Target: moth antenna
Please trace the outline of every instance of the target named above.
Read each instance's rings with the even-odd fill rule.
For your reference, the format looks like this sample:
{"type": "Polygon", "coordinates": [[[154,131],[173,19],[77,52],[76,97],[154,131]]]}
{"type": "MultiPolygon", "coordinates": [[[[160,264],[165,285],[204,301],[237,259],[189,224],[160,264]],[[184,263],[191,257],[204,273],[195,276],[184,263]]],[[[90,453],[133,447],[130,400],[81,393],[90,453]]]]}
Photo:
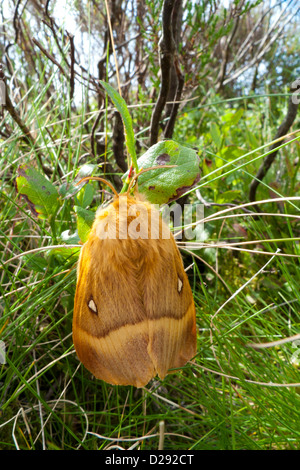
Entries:
{"type": "Polygon", "coordinates": [[[88,176],[83,178],[75,185],[78,185],[83,182],[85,181],[94,180],[100,181],[105,184],[112,190],[115,195],[116,196],[118,197],[119,195],[116,190],[111,183],[103,178],[97,176],[91,177],[88,176]]]}

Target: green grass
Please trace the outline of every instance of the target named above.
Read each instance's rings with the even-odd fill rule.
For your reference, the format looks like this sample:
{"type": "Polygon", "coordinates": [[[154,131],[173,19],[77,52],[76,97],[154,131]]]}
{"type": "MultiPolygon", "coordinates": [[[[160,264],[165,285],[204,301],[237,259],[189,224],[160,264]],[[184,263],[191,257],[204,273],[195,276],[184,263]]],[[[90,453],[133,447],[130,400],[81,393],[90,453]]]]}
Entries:
{"type": "MultiPolygon", "coordinates": [[[[163,441],[165,450],[240,449],[300,449],[300,384],[299,365],[291,359],[300,356],[300,345],[293,341],[265,349],[254,349],[248,344],[273,341],[299,334],[299,291],[300,279],[299,256],[299,203],[264,203],[261,210],[269,214],[257,217],[234,210],[229,219],[206,220],[207,244],[195,251],[195,258],[183,251],[185,266],[195,263],[188,271],[197,309],[198,343],[198,356],[180,372],[167,376],[164,381],[152,380],[143,390],[130,387],[111,386],[94,378],[78,361],[72,343],[72,316],[76,277],[76,253],[67,249],[63,251],[43,250],[28,258],[22,255],[36,249],[64,243],[61,235],[65,230],[75,233],[76,221],[73,198],[63,200],[53,223],[35,218],[30,212],[27,203],[18,196],[14,185],[18,165],[28,163],[41,168],[35,152],[39,149],[43,154],[43,163],[54,171],[50,177],[59,190],[62,183],[71,182],[79,168],[85,161],[96,164],[89,151],[89,137],[85,127],[87,121],[95,117],[84,108],[72,114],[71,123],[67,119],[69,104],[65,93],[56,93],[49,107],[42,84],[37,83],[27,96],[29,106],[19,105],[18,110],[26,123],[35,132],[37,145],[34,150],[21,140],[21,132],[6,114],[6,119],[14,129],[12,135],[1,143],[1,210],[0,226],[1,260],[0,337],[6,347],[6,364],[0,365],[0,449],[106,449],[113,448],[157,450],[163,441]],[[224,249],[221,242],[254,241],[253,245],[228,246],[224,249]],[[280,252],[267,264],[279,247],[280,252]],[[274,240],[263,243],[258,240],[274,240]]],[[[249,155],[251,149],[246,140],[239,162],[224,160],[210,178],[204,175],[200,183],[202,193],[207,200],[215,201],[224,188],[238,190],[240,204],[247,201],[247,189],[259,163],[254,160],[266,150],[259,150],[249,155]]],[[[297,195],[298,177],[292,177],[293,189],[289,186],[276,190],[280,197],[297,195]]],[[[215,217],[224,209],[212,206],[205,211],[205,216],[215,217]]],[[[268,191],[272,189],[266,180],[260,194],[260,199],[270,199],[268,191]]],[[[101,193],[95,192],[91,207],[95,208],[101,201],[101,193]]],[[[220,159],[220,154],[211,141],[203,143],[220,159]]],[[[296,153],[297,149],[290,143],[282,151],[296,153]]],[[[230,136],[240,141],[246,134],[240,123],[240,136],[230,136]]],[[[113,162],[109,146],[107,158],[113,162]]],[[[195,202],[195,190],[190,194],[195,202]]]]}

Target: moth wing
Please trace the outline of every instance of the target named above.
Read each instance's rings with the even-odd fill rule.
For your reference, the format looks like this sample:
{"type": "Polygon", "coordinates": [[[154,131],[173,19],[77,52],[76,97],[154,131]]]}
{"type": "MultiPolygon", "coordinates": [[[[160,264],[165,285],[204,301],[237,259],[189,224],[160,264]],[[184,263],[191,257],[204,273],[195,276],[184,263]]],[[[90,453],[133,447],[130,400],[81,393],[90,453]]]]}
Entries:
{"type": "Polygon", "coordinates": [[[81,251],[78,270],[78,278],[75,297],[73,320],[73,339],[76,352],[80,360],[89,371],[93,373],[95,377],[112,384],[143,386],[157,373],[148,352],[149,337],[148,324],[142,299],[137,293],[137,282],[135,271],[130,263],[120,263],[122,253],[119,246],[118,256],[105,259],[112,253],[116,253],[116,247],[106,245],[110,243],[117,243],[119,241],[101,240],[91,235],[81,251]]]}
{"type": "MultiPolygon", "coordinates": [[[[97,225],[101,219],[101,215],[94,225],[88,240],[81,250],[75,299],[73,321],[73,337],[75,349],[80,360],[96,377],[112,384],[144,386],[157,374],[162,378],[173,368],[181,367],[196,354],[196,319],[194,302],[188,279],[185,273],[181,257],[173,237],[143,240],[99,239],[96,234],[97,225]]],[[[115,208],[119,204],[119,200],[115,200],[115,208]]]]}
{"type": "Polygon", "coordinates": [[[156,280],[145,285],[145,299],[144,303],[149,321],[149,340],[148,351],[159,377],[164,378],[169,369],[182,367],[189,360],[196,355],[197,348],[196,321],[196,312],[192,293],[188,278],[185,272],[181,256],[173,238],[159,242],[160,254],[154,266],[155,274],[151,278],[156,280]]]}

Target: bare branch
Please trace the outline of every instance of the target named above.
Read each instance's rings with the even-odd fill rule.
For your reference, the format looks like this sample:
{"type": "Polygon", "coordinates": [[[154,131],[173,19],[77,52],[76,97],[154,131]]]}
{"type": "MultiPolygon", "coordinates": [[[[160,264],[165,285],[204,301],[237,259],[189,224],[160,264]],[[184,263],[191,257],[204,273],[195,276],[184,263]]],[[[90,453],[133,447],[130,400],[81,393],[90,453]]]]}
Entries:
{"type": "MultiPolygon", "coordinates": [[[[224,85],[233,81],[237,79],[240,75],[244,73],[250,68],[254,66],[261,60],[272,45],[275,42],[279,39],[281,34],[284,30],[285,27],[292,19],[298,12],[300,9],[299,7],[296,12],[290,15],[285,15],[285,21],[283,21],[280,27],[275,34],[271,34],[273,30],[273,26],[264,37],[260,44],[258,49],[255,55],[249,62],[238,69],[234,73],[224,80],[224,85]]],[[[283,17],[281,17],[282,22],[283,17]]]]}
{"type": "Polygon", "coordinates": [[[184,84],[184,77],[182,73],[181,72],[180,67],[179,60],[176,58],[174,63],[176,71],[177,77],[177,89],[170,116],[165,129],[164,136],[166,138],[171,138],[173,134],[176,119],[180,103],[181,96],[184,84]]]}
{"type": "Polygon", "coordinates": [[[124,151],[124,145],[125,139],[124,132],[124,128],[121,116],[119,112],[115,112],[114,117],[113,137],[113,141],[112,146],[115,159],[118,166],[123,172],[127,172],[127,168],[126,157],[124,151]]]}
{"type": "Polygon", "coordinates": [[[162,24],[162,36],[159,43],[160,49],[161,84],[159,95],[151,118],[150,131],[150,145],[154,145],[158,139],[160,119],[166,102],[169,89],[170,79],[170,73],[175,51],[175,46],[172,29],[172,13],[176,0],[165,0],[163,5],[162,24]]]}
{"type": "Polygon", "coordinates": [[[74,72],[75,54],[74,37],[72,34],[68,33],[67,32],[70,42],[70,57],[71,61],[70,66],[70,101],[72,101],[74,94],[74,87],[75,83],[74,72]]]}
{"type": "Polygon", "coordinates": [[[34,38],[32,38],[33,43],[36,44],[46,57],[57,66],[63,75],[67,78],[68,78],[68,74],[67,73],[63,68],[51,54],[34,38]]]}

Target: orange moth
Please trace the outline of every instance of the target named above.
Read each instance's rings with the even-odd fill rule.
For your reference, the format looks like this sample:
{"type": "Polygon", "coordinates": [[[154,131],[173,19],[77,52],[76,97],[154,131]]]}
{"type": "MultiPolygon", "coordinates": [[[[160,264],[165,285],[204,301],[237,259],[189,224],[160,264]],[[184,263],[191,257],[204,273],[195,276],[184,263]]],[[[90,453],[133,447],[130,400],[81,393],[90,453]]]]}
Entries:
{"type": "Polygon", "coordinates": [[[132,385],[143,388],[157,374],[162,379],[174,368],[181,367],[196,354],[196,315],[192,293],[179,251],[168,226],[164,223],[157,210],[135,189],[133,196],[129,191],[119,194],[106,182],[113,190],[115,195],[113,201],[105,208],[99,208],[87,241],[82,247],[78,265],[73,321],[73,339],[76,352],[83,365],[97,378],[115,385],[132,385]]]}

